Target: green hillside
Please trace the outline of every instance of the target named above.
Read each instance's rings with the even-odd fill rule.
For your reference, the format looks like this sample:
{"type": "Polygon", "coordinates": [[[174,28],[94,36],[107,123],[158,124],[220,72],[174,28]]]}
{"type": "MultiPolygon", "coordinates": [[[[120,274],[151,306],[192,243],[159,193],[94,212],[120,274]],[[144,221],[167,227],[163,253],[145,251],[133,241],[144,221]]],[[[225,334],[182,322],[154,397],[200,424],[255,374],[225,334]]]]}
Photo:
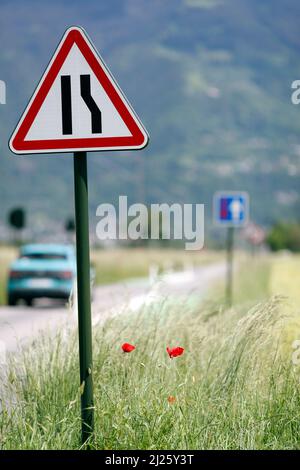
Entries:
{"type": "Polygon", "coordinates": [[[0,135],[2,163],[0,193],[2,218],[12,205],[26,202],[33,220],[56,219],[67,216],[73,208],[72,158],[68,156],[12,157],[5,143],[65,28],[72,24],[80,24],[86,29],[149,131],[151,140],[147,150],[132,154],[112,155],[107,153],[90,155],[90,190],[92,215],[98,203],[116,201],[119,194],[128,194],[133,202],[145,198],[150,202],[203,202],[207,204],[207,217],[210,213],[212,193],[219,189],[237,188],[249,191],[252,199],[252,217],[261,223],[268,224],[279,218],[297,218],[299,213],[300,161],[300,108],[291,104],[291,81],[300,79],[299,36],[300,3],[296,0],[264,0],[148,0],[73,1],[72,5],[54,0],[50,2],[3,0],[1,8],[1,28],[0,77],[7,83],[7,105],[0,107],[0,135]]]}

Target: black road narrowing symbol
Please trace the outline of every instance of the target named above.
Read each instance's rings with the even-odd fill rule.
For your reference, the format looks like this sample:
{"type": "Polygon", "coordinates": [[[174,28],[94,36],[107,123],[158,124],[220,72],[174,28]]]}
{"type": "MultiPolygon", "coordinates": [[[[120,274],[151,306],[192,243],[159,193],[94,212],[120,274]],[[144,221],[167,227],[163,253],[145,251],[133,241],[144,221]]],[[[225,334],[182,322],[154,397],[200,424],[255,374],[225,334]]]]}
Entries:
{"type": "Polygon", "coordinates": [[[71,91],[71,78],[69,74],[65,76],[61,76],[61,93],[62,115],[62,133],[65,135],[72,134],[72,114],[71,91]]]}
{"type": "Polygon", "coordinates": [[[80,75],[80,80],[81,96],[86,104],[91,113],[91,121],[92,133],[102,133],[102,121],[101,112],[91,95],[91,90],[90,75],[80,75]]]}
{"type": "MultiPolygon", "coordinates": [[[[91,114],[91,130],[93,134],[102,133],[102,117],[101,112],[96,103],[91,95],[91,86],[90,75],[80,75],[80,86],[81,96],[89,110],[91,114]]],[[[72,122],[72,109],[71,86],[71,75],[65,75],[61,77],[61,94],[62,116],[62,131],[63,135],[70,135],[73,133],[72,122]]]]}

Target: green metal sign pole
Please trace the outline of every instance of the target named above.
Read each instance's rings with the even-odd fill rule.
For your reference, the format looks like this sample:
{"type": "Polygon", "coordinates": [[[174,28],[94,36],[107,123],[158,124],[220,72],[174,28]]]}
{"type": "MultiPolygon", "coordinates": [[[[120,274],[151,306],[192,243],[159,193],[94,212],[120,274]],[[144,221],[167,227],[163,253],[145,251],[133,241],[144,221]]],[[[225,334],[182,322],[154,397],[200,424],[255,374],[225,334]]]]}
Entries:
{"type": "Polygon", "coordinates": [[[74,152],[74,180],[75,202],[76,235],[77,277],[78,313],[79,348],[80,366],[81,414],[82,412],[82,443],[84,443],[91,437],[94,427],[93,379],[92,378],[92,334],[91,311],[90,278],[89,230],[88,211],[87,159],[86,152],[74,152]]]}
{"type": "Polygon", "coordinates": [[[227,238],[227,265],[226,288],[226,301],[228,306],[230,307],[232,306],[233,298],[233,261],[234,239],[234,227],[228,227],[227,238]]]}

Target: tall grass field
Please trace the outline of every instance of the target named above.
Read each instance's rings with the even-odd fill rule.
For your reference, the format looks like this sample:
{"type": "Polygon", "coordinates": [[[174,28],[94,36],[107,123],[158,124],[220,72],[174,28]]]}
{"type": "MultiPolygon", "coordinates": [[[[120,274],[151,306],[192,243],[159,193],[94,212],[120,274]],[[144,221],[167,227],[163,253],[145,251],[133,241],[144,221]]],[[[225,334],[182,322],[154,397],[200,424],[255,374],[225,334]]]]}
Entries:
{"type": "Polygon", "coordinates": [[[17,254],[17,250],[15,247],[3,245],[0,245],[0,305],[5,305],[7,300],[6,298],[6,294],[7,278],[9,266],[14,259],[16,258],[17,254]]]}
{"type": "MultiPolygon", "coordinates": [[[[293,285],[299,285],[300,268],[296,269],[295,259],[266,259],[252,261],[251,270],[247,261],[236,274],[235,303],[232,309],[223,307],[221,284],[211,291],[205,301],[200,301],[197,296],[188,298],[167,298],[160,302],[149,305],[136,312],[129,311],[94,328],[95,435],[88,444],[93,449],[300,449],[300,367],[293,360],[293,342],[300,337],[299,313],[293,292],[297,291],[293,285]],[[285,277],[290,262],[294,270],[285,292],[280,292],[280,271],[285,277]],[[185,350],[181,357],[170,359],[166,351],[167,346],[182,346],[185,350]],[[137,346],[133,352],[125,354],[120,347],[125,341],[137,346]],[[280,267],[282,262],[286,263],[284,271],[280,267]]],[[[20,356],[11,359],[1,405],[0,426],[0,448],[5,449],[80,449],[80,392],[78,384],[78,361],[77,338],[74,332],[65,332],[54,339],[45,336],[20,356]]]]}
{"type": "MultiPolygon", "coordinates": [[[[169,248],[164,249],[152,248],[134,248],[93,249],[91,253],[91,260],[95,274],[95,284],[99,285],[112,283],[131,278],[146,277],[149,275],[149,271],[153,268],[161,272],[170,269],[177,270],[181,270],[191,266],[197,266],[210,263],[220,259],[220,253],[207,250],[191,252],[169,248]]],[[[18,255],[18,249],[12,246],[0,245],[0,305],[5,305],[7,302],[6,287],[10,264],[18,255]]]]}

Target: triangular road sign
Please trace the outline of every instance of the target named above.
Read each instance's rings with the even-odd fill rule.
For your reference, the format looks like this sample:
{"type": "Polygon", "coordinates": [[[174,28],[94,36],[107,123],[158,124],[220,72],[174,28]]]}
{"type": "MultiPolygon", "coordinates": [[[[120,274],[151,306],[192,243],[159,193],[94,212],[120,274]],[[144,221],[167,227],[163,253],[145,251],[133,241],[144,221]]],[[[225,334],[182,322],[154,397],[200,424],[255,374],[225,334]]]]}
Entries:
{"type": "Polygon", "coordinates": [[[17,154],[48,153],[87,151],[140,149],[146,146],[148,142],[148,134],[93,45],[83,30],[78,27],[71,27],[65,33],[9,142],[10,149],[17,154]]]}

